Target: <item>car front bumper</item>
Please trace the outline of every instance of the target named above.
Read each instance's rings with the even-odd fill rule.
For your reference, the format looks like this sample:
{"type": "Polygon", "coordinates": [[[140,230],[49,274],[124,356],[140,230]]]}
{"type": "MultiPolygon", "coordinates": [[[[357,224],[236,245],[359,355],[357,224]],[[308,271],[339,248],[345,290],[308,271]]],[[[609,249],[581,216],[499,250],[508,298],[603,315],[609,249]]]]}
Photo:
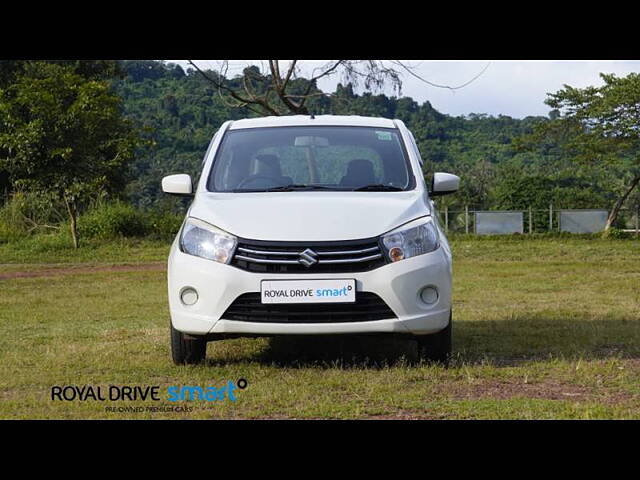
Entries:
{"type": "Polygon", "coordinates": [[[447,327],[451,305],[451,260],[441,247],[430,253],[386,265],[370,271],[333,274],[271,274],[255,273],[183,253],[174,241],[168,260],[168,295],[172,325],[178,330],[191,335],[224,334],[253,335],[310,334],[400,333],[417,335],[434,333],[447,327]],[[377,294],[390,308],[398,318],[369,321],[333,323],[261,323],[224,319],[223,314],[234,300],[243,293],[260,292],[262,280],[303,280],[332,278],[352,278],[356,280],[356,292],[371,292],[377,294]],[[196,288],[199,299],[194,305],[186,306],[180,301],[180,293],[184,287],[196,288]],[[439,297],[435,303],[427,304],[420,299],[420,290],[426,286],[437,287],[439,297]]]}

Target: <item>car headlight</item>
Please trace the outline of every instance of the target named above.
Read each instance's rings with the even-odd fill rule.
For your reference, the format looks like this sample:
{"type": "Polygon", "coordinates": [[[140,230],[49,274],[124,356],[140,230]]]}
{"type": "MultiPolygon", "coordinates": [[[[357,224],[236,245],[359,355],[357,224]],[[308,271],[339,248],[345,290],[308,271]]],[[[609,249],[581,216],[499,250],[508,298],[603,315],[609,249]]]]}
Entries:
{"type": "Polygon", "coordinates": [[[386,234],[381,237],[387,259],[392,262],[398,261],[434,251],[439,247],[439,238],[437,230],[435,226],[430,218],[423,218],[412,222],[386,234]]]}
{"type": "Polygon", "coordinates": [[[180,244],[182,251],[188,254],[226,264],[230,263],[237,243],[236,237],[213,226],[201,220],[189,217],[185,222],[180,239],[180,244]]]}

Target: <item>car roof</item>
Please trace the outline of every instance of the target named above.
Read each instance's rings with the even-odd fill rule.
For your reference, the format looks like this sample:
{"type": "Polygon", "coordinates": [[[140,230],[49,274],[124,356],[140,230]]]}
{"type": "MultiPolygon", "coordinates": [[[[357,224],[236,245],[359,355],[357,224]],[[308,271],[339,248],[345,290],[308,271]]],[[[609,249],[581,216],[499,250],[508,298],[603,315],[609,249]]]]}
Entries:
{"type": "Polygon", "coordinates": [[[337,115],[290,115],[286,116],[271,116],[255,118],[249,118],[235,121],[229,126],[229,130],[251,128],[272,127],[295,126],[355,126],[366,127],[389,128],[397,128],[393,120],[379,117],[373,117],[337,115]]]}

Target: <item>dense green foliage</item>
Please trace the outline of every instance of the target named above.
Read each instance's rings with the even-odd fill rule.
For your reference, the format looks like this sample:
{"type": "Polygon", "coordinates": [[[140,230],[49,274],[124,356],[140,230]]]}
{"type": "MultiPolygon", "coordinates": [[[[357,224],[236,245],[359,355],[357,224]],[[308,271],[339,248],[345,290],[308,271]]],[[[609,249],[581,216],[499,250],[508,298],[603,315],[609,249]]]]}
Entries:
{"type": "MultiPolygon", "coordinates": [[[[0,61],[0,84],[4,118],[11,120],[0,129],[4,144],[0,148],[0,191],[4,205],[0,214],[0,236],[8,237],[32,233],[53,232],[67,209],[60,195],[40,194],[40,207],[33,198],[20,208],[20,190],[35,191],[34,181],[53,190],[87,194],[79,204],[80,214],[90,205],[119,200],[133,205],[142,211],[130,215],[157,215],[158,226],[150,230],[170,231],[175,225],[169,212],[182,213],[189,200],[166,197],[160,192],[161,177],[174,173],[188,173],[197,178],[210,138],[224,121],[259,115],[250,109],[230,107],[211,82],[196,71],[160,61],[58,61],[38,62],[0,61]],[[136,141],[131,134],[133,125],[143,141],[136,141]],[[131,125],[120,122],[121,114],[131,125]],[[102,142],[103,148],[91,148],[102,142]]],[[[567,113],[554,109],[548,117],[516,118],[478,114],[455,117],[438,112],[428,101],[421,104],[408,97],[397,98],[366,92],[358,95],[351,84],[339,85],[331,95],[310,97],[306,107],[315,114],[353,114],[402,119],[414,134],[425,162],[424,173],[428,180],[433,171],[448,171],[462,176],[461,192],[438,200],[440,206],[459,211],[467,205],[472,209],[534,209],[535,231],[544,231],[547,221],[545,211],[551,203],[556,208],[612,208],[633,172],[629,167],[638,158],[636,142],[619,143],[616,150],[599,143],[600,151],[611,153],[607,161],[593,161],[596,156],[585,154],[585,147],[593,146],[565,123],[562,129],[552,129],[567,113]]],[[[612,102],[596,105],[601,116],[618,100],[625,105],[633,105],[635,90],[609,76],[612,102]]],[[[594,91],[567,90],[552,97],[550,107],[562,110],[563,100],[579,102],[594,91]]],[[[245,70],[256,90],[268,82],[255,67],[245,70]]],[[[627,197],[625,205],[631,212],[640,201],[637,189],[627,197]]],[[[297,78],[291,88],[301,92],[309,85],[307,79],[297,78]]],[[[244,77],[226,78],[226,85],[241,89],[244,77]]],[[[117,226],[104,226],[109,235],[129,235],[117,226]]],[[[631,215],[623,215],[614,226],[630,227],[631,215]]],[[[85,222],[96,222],[90,211],[86,213],[85,222]]],[[[94,236],[94,229],[85,226],[84,231],[94,236]]],[[[104,207],[95,218],[107,215],[104,207]]]]}
{"type": "Polygon", "coordinates": [[[115,203],[102,205],[92,209],[80,219],[80,223],[79,227],[82,235],[92,238],[105,239],[115,238],[119,236],[142,236],[147,232],[145,218],[141,211],[135,209],[132,205],[120,202],[115,203]]]}
{"type": "MultiPolygon", "coordinates": [[[[339,85],[333,95],[312,98],[308,105],[313,113],[352,114],[402,119],[413,132],[425,161],[425,174],[428,178],[433,171],[449,171],[462,176],[462,189],[457,195],[443,198],[440,203],[459,209],[465,205],[485,209],[547,208],[551,203],[560,208],[609,208],[615,200],[617,176],[622,172],[615,166],[576,164],[574,157],[554,141],[540,142],[533,148],[523,149],[516,140],[534,131],[536,125],[548,123],[547,117],[529,117],[516,119],[503,115],[496,117],[473,113],[465,117],[454,117],[440,113],[427,102],[421,104],[408,97],[397,98],[367,93],[357,95],[351,85],[339,85]]],[[[116,91],[123,97],[126,114],[147,129],[153,144],[139,152],[135,165],[134,180],[128,184],[127,195],[137,204],[145,207],[155,205],[162,199],[159,186],[162,175],[183,172],[198,176],[201,162],[213,133],[225,120],[256,116],[250,110],[229,107],[222,101],[213,85],[193,70],[184,71],[180,66],[152,61],[127,61],[121,65],[127,76],[115,82],[116,91]]]]}
{"type": "Polygon", "coordinates": [[[82,234],[86,237],[107,240],[122,237],[135,237],[152,236],[162,238],[170,238],[176,234],[180,227],[182,220],[182,216],[177,214],[143,211],[130,204],[118,201],[110,203],[101,203],[88,210],[86,214],[82,215],[79,220],[79,227],[82,234]]]}
{"type": "Polygon", "coordinates": [[[59,224],[65,221],[64,207],[54,195],[36,192],[16,191],[11,197],[0,209],[0,242],[23,237],[27,235],[41,233],[49,233],[60,230],[59,224]]]}
{"type": "MultiPolygon", "coordinates": [[[[600,74],[604,84],[598,87],[575,88],[567,85],[558,92],[549,94],[546,103],[554,109],[554,118],[549,122],[537,125],[533,134],[524,137],[521,142],[530,148],[534,148],[542,142],[552,141],[582,164],[593,165],[605,165],[609,171],[616,169],[618,183],[613,188],[616,198],[609,215],[606,230],[616,222],[619,212],[629,196],[633,194],[640,182],[640,75],[633,73],[620,79],[614,75],[600,74]]],[[[639,197],[636,192],[636,204],[639,197]]]]}
{"type": "Polygon", "coordinates": [[[109,82],[93,78],[94,72],[78,73],[78,64],[69,63],[64,65],[48,62],[23,62],[12,73],[13,79],[0,87],[0,168],[9,174],[13,186],[19,186],[30,191],[53,196],[64,203],[69,217],[74,246],[78,245],[76,221],[82,201],[98,192],[113,192],[122,189],[125,183],[128,163],[132,158],[138,139],[128,120],[123,117],[119,97],[112,93],[109,82]]]}
{"type": "MultiPolygon", "coordinates": [[[[151,209],[143,210],[122,201],[99,201],[87,208],[78,218],[78,230],[82,238],[109,241],[125,238],[146,237],[154,239],[171,240],[179,230],[184,215],[164,210],[151,209]]],[[[45,243],[52,241],[70,242],[68,222],[64,215],[64,208],[39,194],[19,192],[0,208],[0,243],[25,241],[29,238],[38,239],[45,243]]]]}
{"type": "Polygon", "coordinates": [[[213,86],[198,74],[192,72],[187,76],[179,66],[167,65],[153,61],[131,61],[123,63],[128,75],[124,80],[115,82],[116,92],[123,97],[126,114],[145,129],[145,135],[152,142],[148,147],[139,151],[134,167],[133,179],[128,185],[126,193],[135,204],[146,207],[156,204],[162,198],[160,183],[163,176],[174,173],[187,173],[197,177],[202,159],[210,141],[217,128],[226,120],[243,118],[250,115],[250,111],[227,107],[221,102],[213,86]]]}

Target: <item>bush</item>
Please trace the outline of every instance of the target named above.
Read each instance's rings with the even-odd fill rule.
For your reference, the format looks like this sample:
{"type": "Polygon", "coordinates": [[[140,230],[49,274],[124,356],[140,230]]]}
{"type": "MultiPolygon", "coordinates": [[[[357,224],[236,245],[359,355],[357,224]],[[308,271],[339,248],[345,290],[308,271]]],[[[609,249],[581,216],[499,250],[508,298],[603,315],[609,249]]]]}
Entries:
{"type": "Polygon", "coordinates": [[[148,212],[138,209],[131,205],[119,201],[110,203],[99,203],[80,216],[78,223],[79,232],[81,237],[110,240],[121,237],[136,237],[151,236],[162,239],[170,239],[176,234],[182,224],[183,216],[169,212],[148,212]]]}
{"type": "Polygon", "coordinates": [[[167,212],[156,212],[149,215],[150,219],[150,229],[153,235],[160,238],[171,238],[176,235],[182,224],[184,217],[184,215],[167,212]]]}
{"type": "Polygon", "coordinates": [[[6,241],[32,234],[55,232],[59,230],[59,223],[65,220],[65,210],[61,202],[51,195],[37,192],[25,192],[19,191],[12,194],[8,201],[0,209],[0,241],[6,241]]]}
{"type": "MultiPolygon", "coordinates": [[[[131,205],[120,201],[111,202],[97,201],[77,219],[80,237],[108,240],[124,237],[137,237],[150,236],[160,239],[171,239],[180,228],[184,215],[174,213],[168,210],[149,212],[138,209],[131,205]]],[[[60,201],[49,195],[32,192],[16,192],[0,208],[0,243],[16,241],[32,235],[48,234],[67,235],[69,231],[69,223],[64,206],[60,201]]]]}
{"type": "Polygon", "coordinates": [[[621,229],[615,228],[610,228],[608,232],[604,236],[611,239],[630,239],[635,237],[635,233],[633,232],[626,232],[621,229]]]}
{"type": "Polygon", "coordinates": [[[105,203],[99,204],[79,217],[78,226],[80,237],[96,238],[101,239],[112,239],[120,237],[127,237],[144,236],[150,233],[151,230],[148,215],[130,205],[121,202],[105,203]]]}
{"type": "Polygon", "coordinates": [[[4,222],[4,220],[0,218],[0,243],[5,243],[16,240],[24,236],[24,235],[12,228],[4,222]]]}

